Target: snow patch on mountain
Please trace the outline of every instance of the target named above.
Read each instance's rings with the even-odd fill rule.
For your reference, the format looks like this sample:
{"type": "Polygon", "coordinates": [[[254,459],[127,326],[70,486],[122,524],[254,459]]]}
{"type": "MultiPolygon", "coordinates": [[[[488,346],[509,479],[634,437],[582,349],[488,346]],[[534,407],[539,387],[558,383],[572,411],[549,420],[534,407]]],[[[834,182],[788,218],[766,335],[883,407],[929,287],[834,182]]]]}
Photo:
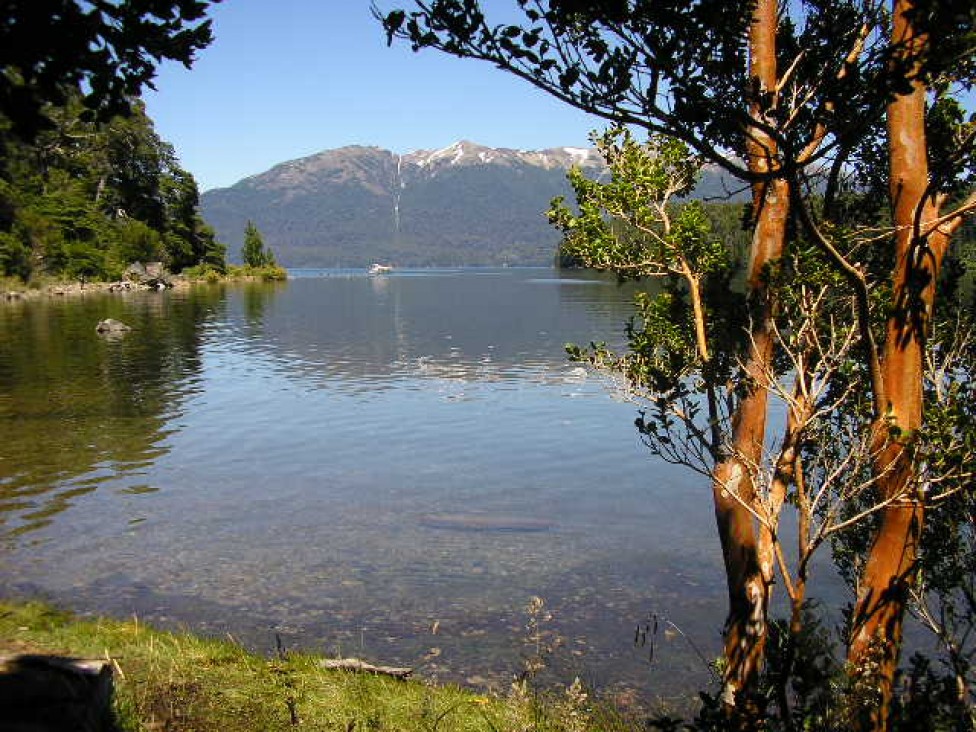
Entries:
{"type": "Polygon", "coordinates": [[[446,147],[434,150],[418,150],[402,156],[404,163],[415,166],[432,175],[442,168],[473,165],[501,165],[509,167],[524,165],[543,168],[550,170],[578,165],[586,167],[595,167],[603,165],[594,149],[572,147],[552,148],[544,150],[519,150],[504,148],[490,148],[462,139],[446,147]]]}
{"type": "Polygon", "coordinates": [[[573,147],[563,147],[562,150],[572,157],[576,161],[579,163],[585,162],[591,155],[592,149],[573,147]]]}

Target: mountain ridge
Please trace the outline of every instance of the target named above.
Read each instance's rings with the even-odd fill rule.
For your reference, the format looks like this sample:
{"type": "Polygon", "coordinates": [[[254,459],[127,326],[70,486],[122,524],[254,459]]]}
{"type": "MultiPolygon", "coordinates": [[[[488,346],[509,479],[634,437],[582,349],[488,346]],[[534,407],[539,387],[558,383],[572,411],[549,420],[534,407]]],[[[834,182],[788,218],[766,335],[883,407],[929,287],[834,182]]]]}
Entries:
{"type": "MultiPolygon", "coordinates": [[[[239,251],[246,220],[253,220],[285,266],[364,266],[373,261],[388,261],[403,266],[509,265],[552,263],[560,235],[548,225],[544,214],[553,196],[572,196],[565,174],[573,164],[596,176],[605,167],[595,148],[557,147],[537,151],[487,147],[462,139],[446,147],[399,154],[376,146],[350,145],[283,162],[225,188],[211,189],[201,196],[203,215],[229,247],[232,256],[239,251]]],[[[701,184],[712,190],[719,178],[707,171],[701,184]]]]}

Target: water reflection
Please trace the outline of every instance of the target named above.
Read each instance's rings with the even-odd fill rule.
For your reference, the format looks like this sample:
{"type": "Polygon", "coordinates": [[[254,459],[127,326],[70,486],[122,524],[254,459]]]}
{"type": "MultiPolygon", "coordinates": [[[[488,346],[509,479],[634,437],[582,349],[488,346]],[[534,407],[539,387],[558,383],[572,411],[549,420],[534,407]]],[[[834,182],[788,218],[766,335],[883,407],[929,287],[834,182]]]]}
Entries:
{"type": "Polygon", "coordinates": [[[0,486],[0,523],[8,537],[49,525],[56,516],[106,480],[138,475],[167,452],[165,441],[179,418],[184,400],[198,389],[202,325],[220,306],[222,293],[212,289],[187,300],[157,294],[122,298],[95,297],[74,302],[45,301],[10,304],[0,310],[0,443],[4,445],[0,486]],[[130,324],[134,330],[122,337],[109,339],[95,335],[95,324],[108,316],[130,324]]]}
{"type": "MultiPolygon", "coordinates": [[[[557,279],[500,271],[464,274],[464,284],[459,286],[456,274],[401,273],[365,279],[356,276],[330,277],[323,288],[321,278],[304,277],[291,282],[280,308],[266,314],[261,324],[267,337],[255,340],[246,333],[227,333],[235,347],[269,359],[289,377],[308,379],[311,387],[375,393],[415,379],[484,382],[522,381],[527,378],[556,382],[577,382],[581,375],[566,361],[563,348],[567,340],[587,342],[594,336],[622,335],[623,323],[630,314],[633,287],[621,290],[613,280],[584,277],[557,279]]],[[[249,323],[253,307],[250,294],[245,300],[249,323]]]]}
{"type": "MultiPolygon", "coordinates": [[[[682,620],[682,628],[706,648],[717,645],[722,600],[720,559],[713,535],[707,488],[671,466],[649,463],[633,429],[634,408],[611,401],[600,382],[565,360],[563,343],[622,333],[632,295],[609,280],[555,278],[546,270],[303,277],[281,286],[212,287],[183,294],[27,305],[0,311],[0,437],[5,443],[0,515],[8,546],[0,555],[0,592],[43,593],[87,611],[139,616],[236,636],[265,648],[279,631],[294,645],[355,652],[389,662],[418,663],[436,646],[441,654],[425,662],[425,673],[461,682],[474,676],[503,686],[519,662],[522,609],[532,594],[547,598],[565,635],[598,681],[648,686],[646,659],[632,644],[634,626],[651,609],[682,620]],[[134,331],[114,344],[96,339],[93,324],[107,316],[133,324],[134,331]]],[[[676,646],[657,655],[667,671],[654,677],[654,693],[673,693],[707,674],[693,657],[676,646]]]]}
{"type": "Polygon", "coordinates": [[[240,284],[240,293],[242,297],[246,322],[249,326],[257,328],[263,324],[266,309],[272,301],[287,285],[283,282],[249,282],[240,284]]]}

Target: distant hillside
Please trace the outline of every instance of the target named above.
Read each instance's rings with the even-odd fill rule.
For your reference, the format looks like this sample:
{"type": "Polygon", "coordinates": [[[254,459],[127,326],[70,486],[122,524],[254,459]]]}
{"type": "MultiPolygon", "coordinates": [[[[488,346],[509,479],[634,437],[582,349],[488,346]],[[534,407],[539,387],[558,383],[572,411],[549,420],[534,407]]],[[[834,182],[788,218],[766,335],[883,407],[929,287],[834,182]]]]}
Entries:
{"type": "MultiPolygon", "coordinates": [[[[571,194],[564,173],[575,163],[599,176],[601,161],[594,149],[556,148],[533,152],[488,148],[464,140],[443,149],[400,155],[374,147],[347,147],[284,163],[227,188],[208,191],[201,198],[203,215],[229,247],[231,258],[240,252],[246,220],[253,220],[285,266],[364,266],[377,260],[403,266],[514,265],[550,264],[560,238],[543,216],[553,196],[571,194]]],[[[695,194],[708,196],[721,194],[724,178],[709,170],[695,194]]]]}

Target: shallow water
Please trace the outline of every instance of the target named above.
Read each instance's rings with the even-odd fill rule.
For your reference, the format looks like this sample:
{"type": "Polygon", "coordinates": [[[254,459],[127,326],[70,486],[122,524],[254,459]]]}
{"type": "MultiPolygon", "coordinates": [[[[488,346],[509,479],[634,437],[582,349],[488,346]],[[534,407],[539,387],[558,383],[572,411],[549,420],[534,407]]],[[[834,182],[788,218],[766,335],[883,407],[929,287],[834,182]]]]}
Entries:
{"type": "Polygon", "coordinates": [[[707,670],[680,634],[660,635],[651,665],[647,649],[634,647],[634,628],[652,612],[671,619],[708,657],[718,653],[724,588],[707,484],[692,474],[654,460],[641,447],[633,423],[637,407],[616,397],[603,381],[565,360],[564,342],[619,341],[633,291],[591,276],[562,277],[547,270],[406,271],[372,279],[360,273],[306,272],[285,284],[198,288],[186,293],[141,293],[6,305],[0,312],[0,593],[43,595],[85,612],[127,615],[237,638],[260,649],[271,648],[277,632],[288,646],[360,655],[382,662],[415,665],[423,675],[504,689],[520,665],[528,600],[540,595],[554,616],[547,626],[565,639],[552,664],[564,678],[578,672],[603,689],[637,688],[644,697],[678,697],[708,680],[707,670]],[[114,341],[95,336],[94,325],[105,316],[128,322],[134,331],[114,341]]]}

